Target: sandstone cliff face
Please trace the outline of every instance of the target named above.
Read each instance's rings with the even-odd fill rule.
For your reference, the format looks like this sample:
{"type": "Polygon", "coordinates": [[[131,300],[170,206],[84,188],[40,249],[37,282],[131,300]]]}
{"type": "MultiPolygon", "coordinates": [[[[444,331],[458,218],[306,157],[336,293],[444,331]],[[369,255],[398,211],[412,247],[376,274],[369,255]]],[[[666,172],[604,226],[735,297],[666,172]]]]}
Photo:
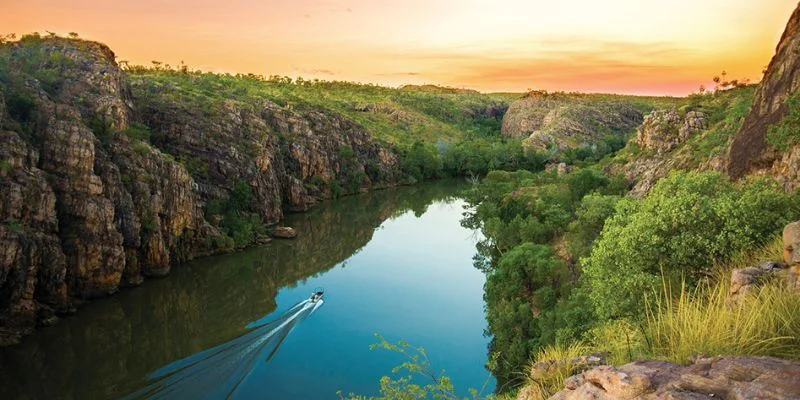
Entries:
{"type": "Polygon", "coordinates": [[[303,210],[320,199],[331,197],[334,187],[347,187],[351,192],[392,185],[398,181],[398,162],[393,152],[377,144],[363,127],[334,112],[309,106],[283,107],[266,100],[256,104],[227,99],[201,111],[189,108],[169,95],[180,88],[153,88],[136,81],[134,88],[150,90],[149,96],[134,96],[128,75],[119,68],[110,49],[97,43],[56,38],[36,38],[6,46],[0,58],[0,175],[0,336],[12,341],[36,325],[54,322],[54,315],[71,311],[75,300],[112,294],[122,286],[139,284],[145,277],[167,275],[173,263],[221,251],[214,239],[220,236],[218,221],[207,221],[203,210],[208,201],[228,199],[236,182],[245,182],[251,194],[246,210],[267,224],[279,221],[286,210],[303,210]],[[152,140],[141,140],[123,133],[135,123],[147,123],[152,129],[152,140]],[[187,165],[201,166],[202,174],[191,170],[187,165]]]}
{"type": "Polygon", "coordinates": [[[732,143],[727,162],[728,173],[736,179],[751,173],[770,173],[783,181],[789,190],[800,183],[796,172],[800,166],[797,161],[800,150],[796,148],[782,154],[766,143],[766,135],[769,127],[779,122],[789,112],[785,100],[800,88],[800,5],[792,14],[756,94],[752,107],[732,143]]]}
{"type": "Polygon", "coordinates": [[[566,147],[576,147],[582,144],[591,144],[598,141],[606,135],[613,134],[621,135],[636,128],[642,121],[643,115],[632,105],[622,101],[593,98],[588,95],[549,94],[547,93],[533,92],[511,104],[503,117],[502,126],[502,135],[509,137],[525,138],[525,145],[544,149],[549,146],[566,147]]]}

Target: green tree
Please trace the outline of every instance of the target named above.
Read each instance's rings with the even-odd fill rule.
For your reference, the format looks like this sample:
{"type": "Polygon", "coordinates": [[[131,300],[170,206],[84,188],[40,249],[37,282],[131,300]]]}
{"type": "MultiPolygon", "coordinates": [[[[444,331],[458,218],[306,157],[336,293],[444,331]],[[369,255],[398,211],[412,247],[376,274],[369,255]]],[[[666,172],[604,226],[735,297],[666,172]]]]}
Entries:
{"type": "Polygon", "coordinates": [[[796,218],[798,214],[797,196],[784,193],[773,181],[759,180],[736,184],[718,173],[685,173],[681,172],[662,179],[644,199],[623,199],[617,205],[616,214],[607,221],[589,257],[583,261],[585,276],[589,285],[590,295],[599,317],[607,319],[636,315],[642,308],[643,294],[651,293],[659,285],[661,273],[676,281],[685,278],[690,283],[695,282],[710,265],[726,259],[740,250],[760,244],[786,223],[796,218]]]}

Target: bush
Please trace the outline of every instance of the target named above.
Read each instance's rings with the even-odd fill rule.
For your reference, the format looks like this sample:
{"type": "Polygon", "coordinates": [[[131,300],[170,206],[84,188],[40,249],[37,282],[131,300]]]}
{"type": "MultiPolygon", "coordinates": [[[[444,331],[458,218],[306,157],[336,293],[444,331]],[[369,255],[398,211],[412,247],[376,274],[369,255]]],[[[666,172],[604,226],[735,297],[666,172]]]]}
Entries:
{"type": "Polygon", "coordinates": [[[531,355],[540,345],[536,339],[539,335],[534,313],[552,307],[553,290],[552,285],[554,272],[560,265],[548,246],[529,243],[524,243],[512,249],[502,256],[498,266],[487,278],[485,290],[487,312],[488,330],[494,334],[489,351],[501,353],[501,361],[492,370],[501,385],[514,379],[516,371],[529,360],[531,355]]]}
{"type": "Polygon", "coordinates": [[[146,125],[139,123],[133,123],[127,128],[122,132],[127,136],[132,139],[141,141],[149,143],[152,133],[151,129],[146,125]]]}
{"type": "Polygon", "coordinates": [[[648,293],[658,286],[661,270],[672,281],[679,281],[683,275],[691,286],[713,264],[727,259],[743,249],[758,246],[798,214],[797,197],[783,192],[773,181],[761,180],[735,185],[718,173],[674,173],[658,183],[645,199],[623,199],[617,205],[616,214],[607,221],[590,255],[583,263],[591,298],[599,316],[604,319],[635,315],[642,307],[642,293],[648,293]]]}

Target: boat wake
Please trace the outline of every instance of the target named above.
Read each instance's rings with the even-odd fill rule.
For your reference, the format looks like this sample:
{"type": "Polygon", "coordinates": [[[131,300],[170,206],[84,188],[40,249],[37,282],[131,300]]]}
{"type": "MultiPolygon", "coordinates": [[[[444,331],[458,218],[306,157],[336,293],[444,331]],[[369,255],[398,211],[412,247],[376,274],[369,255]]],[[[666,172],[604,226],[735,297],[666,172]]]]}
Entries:
{"type": "Polygon", "coordinates": [[[301,322],[310,316],[323,304],[323,299],[313,297],[300,302],[272,320],[250,326],[250,330],[231,340],[185,358],[173,362],[155,371],[149,375],[150,384],[124,397],[125,400],[134,399],[228,399],[232,397],[241,384],[250,373],[257,360],[266,354],[265,361],[271,360],[289,333],[301,322]]]}

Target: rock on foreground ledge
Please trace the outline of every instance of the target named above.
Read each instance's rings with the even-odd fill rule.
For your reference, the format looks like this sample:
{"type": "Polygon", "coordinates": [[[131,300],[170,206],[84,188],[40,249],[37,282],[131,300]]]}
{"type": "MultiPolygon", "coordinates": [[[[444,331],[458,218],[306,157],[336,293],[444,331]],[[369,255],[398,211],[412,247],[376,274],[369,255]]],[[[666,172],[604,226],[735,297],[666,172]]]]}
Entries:
{"type": "Polygon", "coordinates": [[[599,400],[614,399],[645,399],[649,400],[662,399],[714,399],[737,400],[764,399],[800,399],[800,362],[768,357],[727,356],[729,357],[698,358],[693,364],[685,366],[657,360],[633,362],[619,367],[601,366],[570,377],[565,382],[565,388],[550,398],[561,400],[595,399],[599,400]]]}

